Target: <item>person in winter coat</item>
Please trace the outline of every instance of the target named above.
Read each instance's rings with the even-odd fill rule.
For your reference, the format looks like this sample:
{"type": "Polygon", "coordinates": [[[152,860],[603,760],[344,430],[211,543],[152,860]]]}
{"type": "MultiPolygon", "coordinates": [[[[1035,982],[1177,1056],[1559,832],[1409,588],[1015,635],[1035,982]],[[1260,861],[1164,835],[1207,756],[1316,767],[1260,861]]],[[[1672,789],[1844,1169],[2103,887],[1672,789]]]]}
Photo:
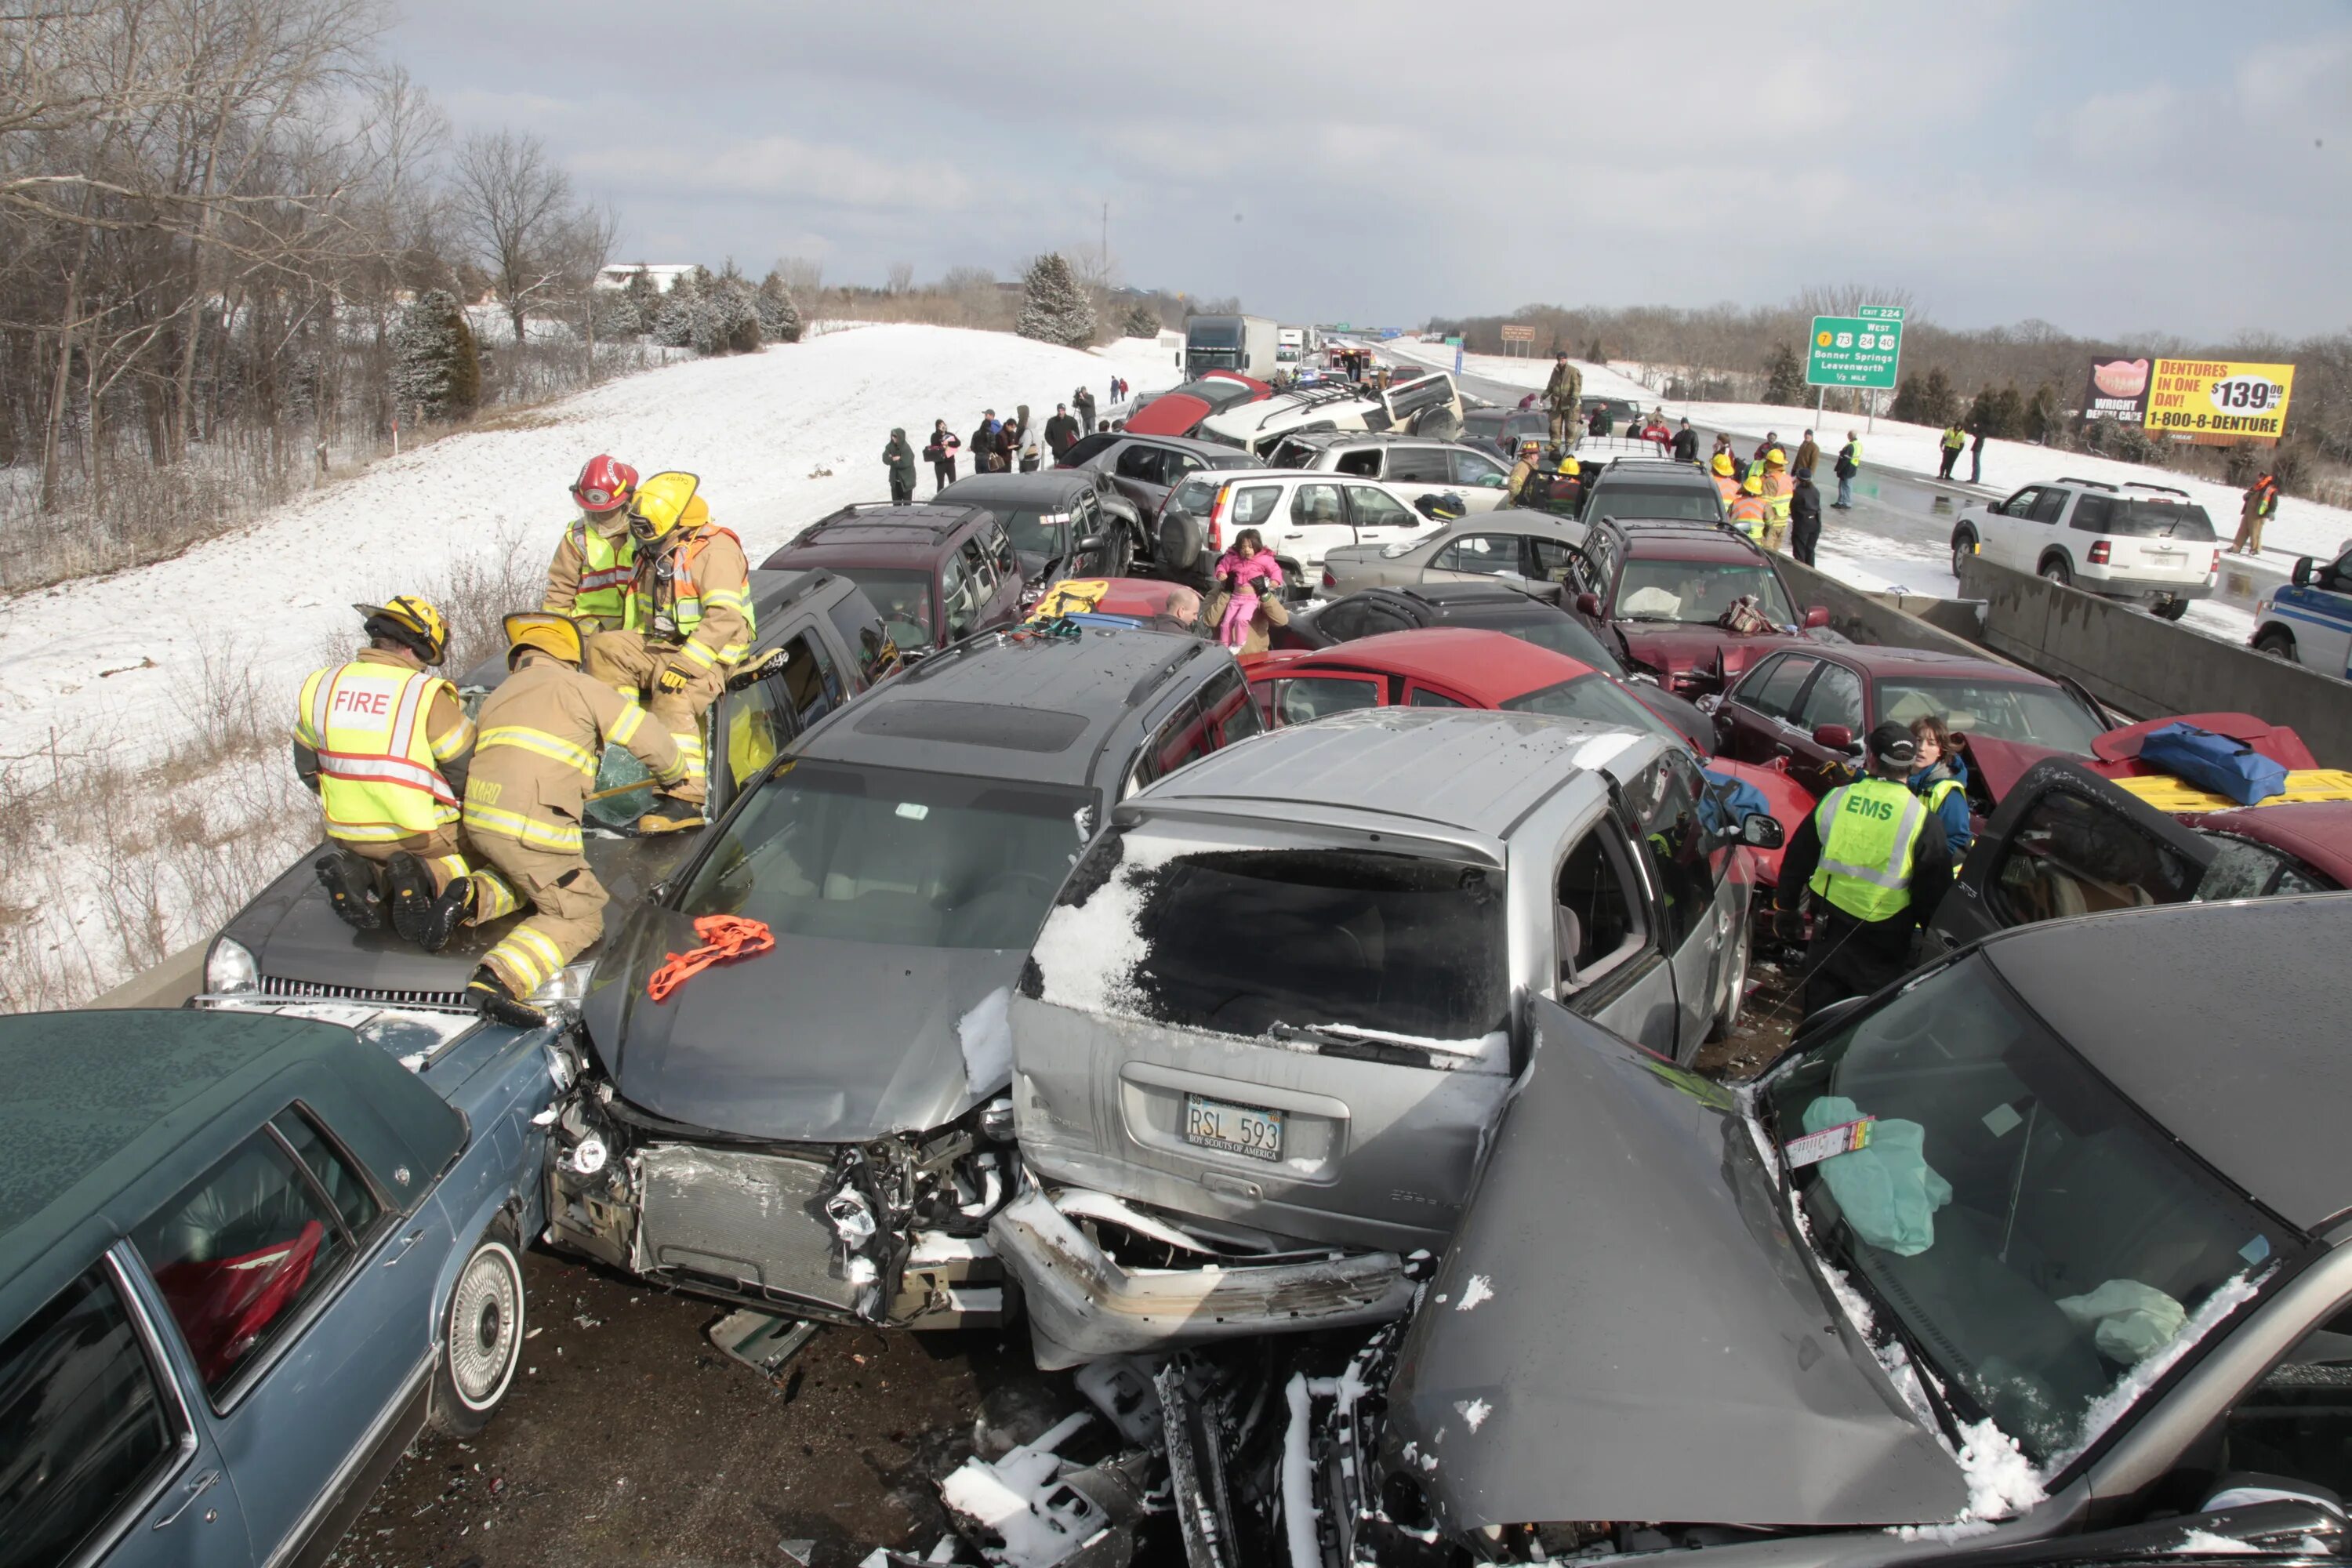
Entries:
{"type": "Polygon", "coordinates": [[[1816,470],[1822,452],[1812,431],[1809,429],[1805,434],[1792,463],[1792,473],[1800,479],[1810,479],[1816,470]]]}
{"type": "Polygon", "coordinates": [[[1019,461],[1019,471],[1024,473],[1037,472],[1041,465],[1041,451],[1035,440],[1026,441],[1022,449],[1019,461]]]}
{"type": "Polygon", "coordinates": [[[935,481],[935,494],[956,479],[956,454],[961,446],[960,439],[948,430],[943,419],[935,419],[934,428],[922,456],[932,463],[935,481]]]}
{"type": "Polygon", "coordinates": [[[1949,480],[1953,476],[1953,470],[1959,454],[1967,443],[1967,437],[1956,420],[1947,426],[1940,439],[1940,460],[1939,478],[1949,480]]]}
{"type": "Polygon", "coordinates": [[[1970,483],[1980,483],[1982,458],[1987,438],[1986,428],[1980,424],[1973,433],[1969,447],[1971,465],[1970,483]]]}
{"type": "Polygon", "coordinates": [[[1082,384],[1075,390],[1070,404],[1082,433],[1093,430],[1097,424],[1097,403],[1090,392],[1082,384]]]}
{"type": "Polygon", "coordinates": [[[1672,438],[1672,434],[1662,419],[1654,413],[1636,433],[1638,438],[1658,445],[1663,456],[1672,438]]]}
{"type": "Polygon", "coordinates": [[[905,504],[913,501],[916,480],[915,456],[902,427],[894,427],[881,458],[887,467],[891,500],[894,504],[905,504]]]}
{"type": "Polygon", "coordinates": [[[1055,416],[1048,419],[1045,426],[1045,438],[1056,464],[1060,463],[1070,447],[1081,438],[1083,427],[1070,414],[1066,405],[1057,405],[1055,416]]]}
{"type": "Polygon", "coordinates": [[[1916,756],[1906,784],[1936,813],[1944,830],[1956,872],[1973,837],[1970,812],[1965,789],[1969,774],[1960,738],[1954,736],[1942,718],[1924,714],[1910,725],[1916,756]]]}
{"type": "Polygon", "coordinates": [[[2273,473],[2263,472],[2246,492],[2242,506],[2241,521],[2230,549],[2231,552],[2256,556],[2260,555],[2263,527],[2275,512],[2279,495],[2279,483],[2273,473]]]}
{"type": "Polygon", "coordinates": [[[1582,376],[1563,351],[1556,354],[1555,363],[1544,390],[1544,402],[1549,413],[1549,433],[1555,442],[1566,443],[1578,418],[1581,397],[1582,376]]]}
{"type": "Polygon", "coordinates": [[[1833,473],[1839,482],[1837,499],[1832,505],[1835,510],[1850,510],[1853,504],[1851,486],[1852,480],[1858,472],[1861,448],[1858,434],[1850,430],[1846,445],[1841,450],[1835,461],[1833,473]]]}
{"type": "Polygon", "coordinates": [[[1790,498],[1790,547],[1794,558],[1810,567],[1815,565],[1815,555],[1822,527],[1822,503],[1819,492],[1809,473],[1798,477],[1790,498]]]}
{"type": "Polygon", "coordinates": [[[1033,429],[1028,405],[1017,405],[1014,417],[1005,423],[1003,449],[1009,465],[1031,443],[1033,429]]]}
{"type": "Polygon", "coordinates": [[[1673,438],[1672,447],[1673,457],[1676,461],[1695,464],[1697,459],[1697,435],[1686,417],[1682,420],[1673,438]]]}
{"type": "Polygon", "coordinates": [[[974,474],[1003,471],[1004,467],[998,447],[1000,426],[992,410],[985,412],[982,419],[972,433],[969,441],[974,474]]]}
{"type": "Polygon", "coordinates": [[[1285,579],[1284,570],[1255,529],[1243,529],[1236,536],[1233,547],[1218,558],[1212,576],[1230,594],[1219,627],[1218,639],[1223,646],[1236,650],[1243,646],[1261,597],[1276,597],[1285,579]]]}
{"type": "Polygon", "coordinates": [[[1611,436],[1614,428],[1613,419],[1605,402],[1596,402],[1591,413],[1588,430],[1591,436],[1605,437],[1611,436]]]}

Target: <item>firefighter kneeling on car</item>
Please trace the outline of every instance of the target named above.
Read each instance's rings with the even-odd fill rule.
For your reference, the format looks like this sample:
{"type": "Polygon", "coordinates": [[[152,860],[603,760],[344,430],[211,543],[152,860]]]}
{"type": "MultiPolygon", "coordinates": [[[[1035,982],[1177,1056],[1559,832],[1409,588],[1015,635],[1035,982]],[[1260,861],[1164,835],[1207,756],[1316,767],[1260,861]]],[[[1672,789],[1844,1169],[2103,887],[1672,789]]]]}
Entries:
{"type": "Polygon", "coordinates": [[[483,702],[463,811],[464,826],[476,855],[504,874],[530,912],[486,954],[467,990],[478,1010],[500,1022],[526,1027],[545,1020],[526,1000],[600,936],[608,895],[583,857],[582,820],[606,743],[622,745],[641,760],[662,787],[675,786],[684,778],[684,763],[673,739],[646,709],[579,669],[583,650],[577,622],[563,615],[528,613],[505,616],[510,673],[483,702]]]}
{"type": "Polygon", "coordinates": [[[711,522],[695,475],[671,470],[644,479],[631,503],[629,526],[635,546],[635,574],[625,601],[623,629],[597,633],[585,644],[585,670],[627,698],[644,693],[652,718],[668,732],[686,766],[682,780],[662,791],[637,826],[641,832],[672,831],[700,825],[707,795],[706,758],[699,721],[748,650],[755,633],[746,557],[736,534],[711,522]]]}
{"type": "Polygon", "coordinates": [[[515,908],[513,894],[496,875],[471,868],[458,840],[459,804],[477,733],[449,681],[427,671],[446,656],[448,631],[438,608],[418,595],[403,595],[382,605],[357,605],[370,643],[345,664],[314,671],[300,689],[293,743],[295,770],[319,798],[331,850],[312,863],[338,916],[362,931],[383,929],[389,895],[391,923],[402,938],[437,953],[460,924],[493,920],[515,908]]]}
{"type": "Polygon", "coordinates": [[[1871,994],[1912,967],[1915,933],[1933,914],[1953,880],[1949,846],[1940,821],[1906,783],[1917,752],[1908,729],[1889,721],[1875,727],[1866,739],[1867,774],[1830,792],[1799,826],[1783,857],[1776,891],[1777,933],[1792,942],[1801,932],[1797,900],[1809,890],[1814,901],[1814,927],[1805,955],[1803,1005],[1809,1014],[1845,997],[1871,994]]]}

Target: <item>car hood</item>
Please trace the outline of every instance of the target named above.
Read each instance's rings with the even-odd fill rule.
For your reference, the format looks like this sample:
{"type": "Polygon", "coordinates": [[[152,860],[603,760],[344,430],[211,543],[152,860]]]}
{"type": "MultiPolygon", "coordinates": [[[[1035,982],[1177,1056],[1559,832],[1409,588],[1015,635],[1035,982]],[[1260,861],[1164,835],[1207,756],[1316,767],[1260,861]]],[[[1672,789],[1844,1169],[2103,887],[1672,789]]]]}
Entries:
{"type": "MultiPolygon", "coordinates": [[[[336,916],[311,866],[327,848],[323,844],[307,852],[225,925],[221,931],[252,952],[267,990],[280,995],[354,995],[394,1001],[457,1001],[484,955],[514,927],[516,917],[460,929],[439,954],[429,954],[399,938],[389,927],[368,932],[357,931],[336,916]]],[[[696,836],[683,833],[640,838],[588,835],[583,855],[618,904],[641,896],[680,861],[696,836]]]]}
{"type": "Polygon", "coordinates": [[[1535,1061],[1496,1130],[1492,1153],[1465,1218],[1404,1338],[1391,1386],[1381,1458],[1384,1473],[1411,1470],[1448,1532],[1533,1521],[1631,1520],[1836,1527],[1951,1521],[1969,1505],[1958,1461],[1902,1402],[1865,1345],[1856,1342],[1786,1220],[1778,1181],[1731,1092],[1622,1041],[1547,1001],[1537,1001],[1535,1061]]]}
{"type": "Polygon", "coordinates": [[[748,1138],[836,1143],[942,1126],[1006,1084],[1010,1045],[997,1008],[993,1028],[965,1021],[1016,979],[1024,954],[1014,950],[906,947],[780,935],[772,951],[703,970],[658,1004],[648,998],[646,982],[668,955],[697,944],[689,919],[671,910],[643,902],[594,974],[583,1016],[595,1055],[625,1101],[667,1121],[748,1138]]]}

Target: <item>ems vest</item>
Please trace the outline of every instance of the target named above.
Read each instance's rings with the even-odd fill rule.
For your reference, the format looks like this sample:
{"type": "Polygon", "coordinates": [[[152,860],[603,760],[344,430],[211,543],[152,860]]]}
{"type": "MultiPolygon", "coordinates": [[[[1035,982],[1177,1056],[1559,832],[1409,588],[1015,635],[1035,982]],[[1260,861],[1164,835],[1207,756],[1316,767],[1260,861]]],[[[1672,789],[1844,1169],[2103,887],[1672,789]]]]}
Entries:
{"type": "Polygon", "coordinates": [[[330,837],[357,843],[387,842],[434,831],[458,820],[459,805],[433,753],[426,723],[436,692],[450,686],[439,676],[366,661],[312,672],[300,691],[297,735],[318,754],[320,802],[330,837]]]}
{"type": "MultiPolygon", "coordinates": [[[[624,627],[662,639],[685,640],[692,636],[703,617],[703,594],[695,575],[695,566],[713,538],[722,532],[740,545],[732,531],[712,525],[656,559],[649,558],[637,563],[645,569],[627,597],[624,627]]],[[[745,622],[743,638],[718,651],[720,664],[740,663],[757,632],[748,592],[742,592],[738,605],[745,622]]]]}
{"type": "Polygon", "coordinates": [[[579,618],[608,619],[617,623],[625,617],[626,597],[634,576],[635,545],[625,531],[617,541],[608,539],[583,518],[574,521],[571,528],[572,542],[583,559],[578,588],[570,614],[579,618]]]}
{"type": "Polygon", "coordinates": [[[1830,792],[1818,807],[1814,820],[1822,841],[1822,857],[1808,886],[1814,895],[1860,921],[1879,922],[1897,915],[1912,902],[1909,885],[1916,845],[1926,825],[1928,807],[1902,783],[1866,778],[1830,792]]]}
{"type": "Polygon", "coordinates": [[[1729,510],[1730,520],[1736,529],[1752,538],[1761,538],[1767,515],[1767,504],[1764,496],[1747,493],[1743,490],[1733,499],[1729,510]]]}
{"type": "Polygon", "coordinates": [[[1727,507],[1735,502],[1740,492],[1740,483],[1735,477],[1725,475],[1710,475],[1722,501],[1727,507]]]}

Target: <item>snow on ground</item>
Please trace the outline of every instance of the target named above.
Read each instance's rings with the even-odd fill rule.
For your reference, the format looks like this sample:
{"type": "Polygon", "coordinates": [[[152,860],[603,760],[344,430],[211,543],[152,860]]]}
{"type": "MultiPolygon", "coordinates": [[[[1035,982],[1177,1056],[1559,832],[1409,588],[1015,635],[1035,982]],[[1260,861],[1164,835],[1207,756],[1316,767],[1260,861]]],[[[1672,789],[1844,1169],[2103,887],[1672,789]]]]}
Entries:
{"type": "MultiPolygon", "coordinates": [[[[1180,374],[1164,342],[1131,338],[1085,353],[991,332],[916,325],[873,325],[834,331],[755,354],[683,363],[628,377],[543,407],[501,414],[256,517],[248,527],[163,563],[0,600],[0,713],[37,770],[46,751],[71,768],[151,763],[196,742],[210,721],[203,667],[232,647],[265,715],[289,714],[300,679],[332,649],[357,644],[356,604],[434,585],[463,564],[513,549],[534,574],[574,513],[566,489],[587,456],[610,450],[646,473],[671,467],[697,472],[717,521],[740,533],[753,563],[842,504],[887,498],[882,448],[895,425],[919,447],[935,416],[966,438],[986,407],[1008,416],[1024,401],[1039,424],[1083,382],[1103,401],[1114,374],[1146,390],[1171,384],[1180,374]]],[[[73,836],[48,824],[10,867],[0,911],[32,922],[0,930],[0,949],[17,971],[49,952],[79,974],[72,992],[84,996],[122,977],[131,965],[121,955],[125,889],[154,886],[172,837],[73,836]]],[[[195,810],[181,837],[236,832],[235,800],[262,797],[192,777],[171,786],[198,800],[139,802],[140,819],[152,829],[172,811],[195,810]]],[[[188,896],[166,889],[138,943],[151,954],[205,935],[188,896]]],[[[177,861],[159,879],[179,888],[189,868],[177,861]]],[[[250,868],[229,879],[250,892],[250,868]]]]}

